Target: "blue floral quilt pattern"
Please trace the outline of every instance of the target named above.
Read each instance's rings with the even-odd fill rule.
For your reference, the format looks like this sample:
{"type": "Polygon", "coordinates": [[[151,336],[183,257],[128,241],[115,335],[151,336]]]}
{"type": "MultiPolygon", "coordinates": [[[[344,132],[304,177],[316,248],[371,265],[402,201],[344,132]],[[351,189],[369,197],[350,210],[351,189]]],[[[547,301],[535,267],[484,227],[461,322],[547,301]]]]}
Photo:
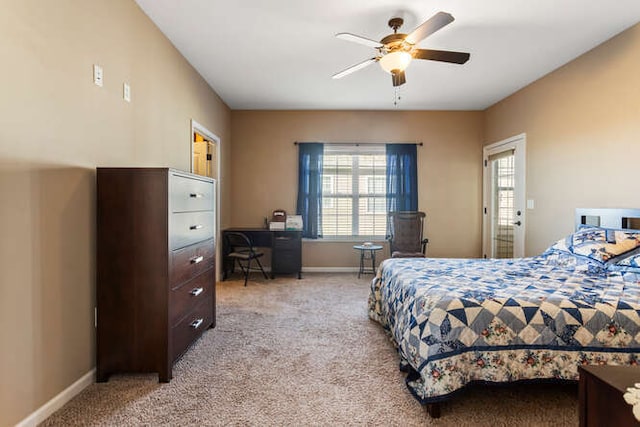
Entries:
{"type": "Polygon", "coordinates": [[[582,364],[636,365],[640,356],[640,288],[637,275],[608,271],[596,265],[579,261],[572,257],[556,253],[549,253],[536,257],[504,260],[492,259],[437,259],[433,258],[389,259],[381,264],[371,286],[369,301],[369,315],[387,329],[400,354],[401,364],[411,372],[407,379],[407,385],[415,397],[423,403],[433,403],[444,399],[453,392],[472,382],[507,382],[536,379],[578,380],[577,367],[582,364]]]}

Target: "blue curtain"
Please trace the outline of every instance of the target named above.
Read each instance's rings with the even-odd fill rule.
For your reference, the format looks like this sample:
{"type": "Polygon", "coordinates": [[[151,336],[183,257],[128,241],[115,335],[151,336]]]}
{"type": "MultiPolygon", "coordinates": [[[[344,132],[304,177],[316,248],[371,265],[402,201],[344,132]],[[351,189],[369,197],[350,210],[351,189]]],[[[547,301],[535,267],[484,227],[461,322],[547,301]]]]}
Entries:
{"type": "Polygon", "coordinates": [[[387,164],[386,169],[387,187],[386,191],[387,195],[387,212],[400,211],[418,211],[417,172],[417,149],[416,144],[386,144],[386,158],[387,164]]]}
{"type": "Polygon", "coordinates": [[[303,237],[317,239],[321,234],[322,179],[323,159],[323,143],[298,143],[299,153],[299,166],[298,170],[299,174],[298,187],[297,214],[302,216],[303,222],[303,237]]]}

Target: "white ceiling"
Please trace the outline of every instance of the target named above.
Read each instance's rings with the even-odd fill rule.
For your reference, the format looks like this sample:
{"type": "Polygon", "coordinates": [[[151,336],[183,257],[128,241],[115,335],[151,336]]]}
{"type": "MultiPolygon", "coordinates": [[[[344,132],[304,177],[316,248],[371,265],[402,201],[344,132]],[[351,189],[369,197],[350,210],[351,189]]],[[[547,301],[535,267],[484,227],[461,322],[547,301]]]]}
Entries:
{"type": "Polygon", "coordinates": [[[486,108],[640,21],[640,0],[452,0],[446,1],[400,0],[135,0],[142,9],[232,109],[328,109],[477,110],[486,108]],[[376,64],[338,80],[330,78],[337,72],[373,56],[376,49],[334,38],[336,33],[347,32],[378,40],[392,32],[386,23],[391,17],[400,16],[406,21],[400,32],[408,33],[440,10],[451,13],[455,21],[419,43],[417,47],[470,52],[472,57],[464,66],[430,61],[414,61],[406,71],[407,83],[399,88],[400,102],[394,107],[395,92],[390,77],[376,64]]]}

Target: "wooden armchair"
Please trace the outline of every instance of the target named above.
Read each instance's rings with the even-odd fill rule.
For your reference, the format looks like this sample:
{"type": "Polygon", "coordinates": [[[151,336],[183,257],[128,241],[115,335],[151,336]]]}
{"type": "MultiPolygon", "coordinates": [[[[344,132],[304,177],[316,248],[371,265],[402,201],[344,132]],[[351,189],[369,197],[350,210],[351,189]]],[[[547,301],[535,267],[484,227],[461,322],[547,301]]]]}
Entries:
{"type": "Polygon", "coordinates": [[[391,256],[393,258],[420,257],[425,257],[428,239],[423,237],[423,225],[425,216],[425,212],[411,211],[398,211],[389,213],[390,234],[388,238],[391,256]]]}

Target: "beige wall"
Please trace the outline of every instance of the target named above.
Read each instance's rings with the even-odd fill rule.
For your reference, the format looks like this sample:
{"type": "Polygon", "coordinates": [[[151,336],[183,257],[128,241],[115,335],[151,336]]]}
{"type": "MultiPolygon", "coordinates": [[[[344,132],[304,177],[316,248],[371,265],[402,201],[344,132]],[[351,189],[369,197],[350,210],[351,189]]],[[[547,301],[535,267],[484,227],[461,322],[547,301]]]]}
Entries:
{"type": "MultiPolygon", "coordinates": [[[[430,240],[428,254],[435,257],[475,257],[480,255],[481,247],[480,221],[483,112],[410,112],[386,111],[233,111],[231,123],[232,142],[232,226],[262,226],[264,217],[277,207],[295,213],[297,192],[297,150],[294,141],[319,142],[384,142],[388,141],[423,142],[424,146],[418,148],[419,208],[427,213],[425,232],[430,240]]],[[[325,243],[305,241],[303,245],[303,267],[344,267],[357,265],[358,259],[351,243],[325,243]]],[[[389,255],[386,246],[381,255],[389,255]]]]}
{"type": "Polygon", "coordinates": [[[571,232],[573,227],[573,212],[576,207],[640,207],[640,195],[635,188],[638,178],[636,159],[640,158],[640,50],[640,24],[635,26],[490,108],[486,112],[486,126],[485,143],[491,143],[523,132],[527,133],[527,198],[535,200],[535,209],[527,211],[526,255],[533,255],[541,252],[554,241],[571,232]]]}
{"type": "MultiPolygon", "coordinates": [[[[527,197],[536,201],[536,209],[528,211],[527,254],[535,254],[572,229],[574,207],[638,207],[640,200],[633,188],[640,136],[640,30],[637,26],[483,112],[317,111],[230,111],[131,0],[88,1],[84,0],[2,0],[0,19],[0,56],[3,60],[0,84],[0,321],[0,425],[14,425],[94,367],[93,307],[95,303],[95,166],[168,166],[189,170],[190,119],[195,119],[221,138],[222,172],[221,188],[222,226],[259,226],[275,207],[295,211],[298,153],[293,141],[365,142],[422,141],[425,146],[418,148],[420,209],[427,212],[426,233],[430,239],[430,257],[471,257],[480,255],[481,145],[527,132],[527,197]],[[93,86],[91,73],[94,62],[105,67],[105,87],[93,86]],[[124,80],[132,84],[133,102],[127,105],[120,96],[124,80]]],[[[350,267],[358,262],[351,243],[304,242],[304,267],[350,267]]]]}
{"type": "MultiPolygon", "coordinates": [[[[0,16],[0,95],[0,312],[0,426],[15,424],[95,367],[93,312],[95,301],[95,166],[169,166],[189,171],[190,119],[195,119],[221,138],[224,163],[229,162],[230,111],[131,0],[88,1],[84,0],[3,0],[0,16]],[[92,66],[96,62],[104,67],[105,87],[92,85],[92,66]],[[133,103],[127,105],[121,97],[123,81],[131,83],[133,103]]],[[[230,215],[229,193],[224,186],[227,168],[223,162],[222,202],[222,223],[226,224],[230,215]]]]}

